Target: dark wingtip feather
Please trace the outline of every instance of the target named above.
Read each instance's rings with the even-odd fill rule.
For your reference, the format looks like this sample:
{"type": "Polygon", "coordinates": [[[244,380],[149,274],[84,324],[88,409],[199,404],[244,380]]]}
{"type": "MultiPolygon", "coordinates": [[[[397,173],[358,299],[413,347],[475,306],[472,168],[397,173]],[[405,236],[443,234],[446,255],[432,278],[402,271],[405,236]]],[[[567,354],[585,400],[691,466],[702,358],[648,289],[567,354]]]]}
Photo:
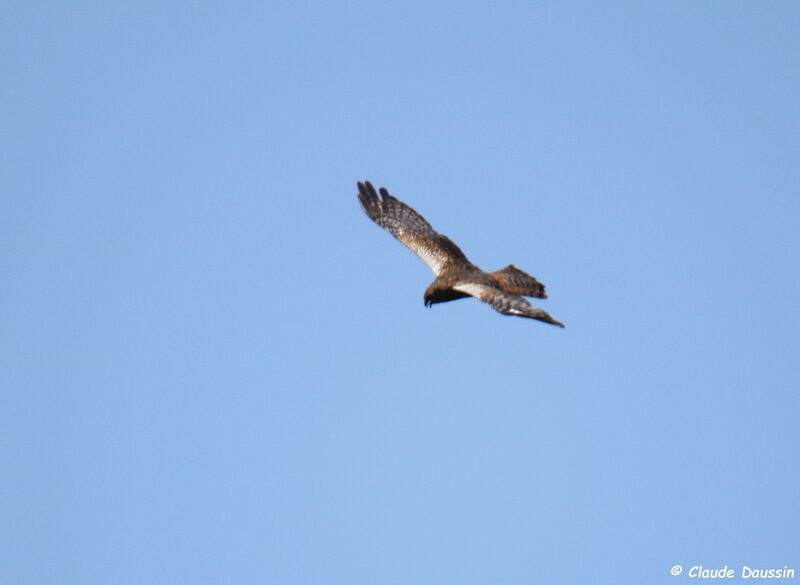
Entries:
{"type": "Polygon", "coordinates": [[[543,321],[550,324],[561,328],[565,328],[565,325],[559,321],[558,321],[545,312],[544,315],[545,319],[540,319],[543,321]]]}
{"type": "Polygon", "coordinates": [[[382,187],[380,190],[380,193],[384,202],[390,202],[399,203],[399,201],[393,196],[389,193],[387,189],[382,187]]]}
{"type": "Polygon", "coordinates": [[[358,183],[360,192],[370,199],[377,199],[377,194],[376,196],[375,190],[370,181],[366,180],[358,183]]]}
{"type": "Polygon", "coordinates": [[[360,204],[364,212],[375,222],[380,215],[380,200],[377,195],[374,188],[370,182],[366,180],[363,182],[357,182],[359,190],[358,196],[360,204]]]}

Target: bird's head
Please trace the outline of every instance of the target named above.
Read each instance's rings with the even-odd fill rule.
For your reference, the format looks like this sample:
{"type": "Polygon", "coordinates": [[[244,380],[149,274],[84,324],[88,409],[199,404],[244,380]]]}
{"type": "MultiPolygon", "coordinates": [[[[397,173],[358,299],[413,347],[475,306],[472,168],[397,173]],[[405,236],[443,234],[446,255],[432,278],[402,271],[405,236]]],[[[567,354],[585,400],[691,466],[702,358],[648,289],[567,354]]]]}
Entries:
{"type": "Polygon", "coordinates": [[[434,304],[440,302],[441,290],[436,281],[427,288],[424,294],[424,303],[426,307],[430,308],[434,304]]]}

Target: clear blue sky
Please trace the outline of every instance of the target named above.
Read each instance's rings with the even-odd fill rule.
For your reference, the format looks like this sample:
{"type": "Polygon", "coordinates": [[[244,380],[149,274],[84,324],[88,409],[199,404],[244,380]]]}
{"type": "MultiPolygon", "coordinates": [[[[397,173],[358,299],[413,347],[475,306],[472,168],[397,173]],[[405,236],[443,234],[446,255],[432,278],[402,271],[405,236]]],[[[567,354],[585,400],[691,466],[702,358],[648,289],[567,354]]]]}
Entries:
{"type": "Polygon", "coordinates": [[[4,279],[0,292],[0,488],[0,583],[81,585],[270,583],[278,585],[686,583],[668,572],[673,565],[794,567],[800,571],[800,309],[800,5],[794,2],[547,3],[405,3],[272,1],[257,4],[4,2],[0,24],[0,265],[4,279]],[[513,262],[548,284],[546,307],[567,329],[502,316],[471,298],[425,310],[422,295],[433,276],[425,265],[361,214],[354,182],[365,178],[388,187],[458,243],[475,263],[492,270],[513,262]]]}

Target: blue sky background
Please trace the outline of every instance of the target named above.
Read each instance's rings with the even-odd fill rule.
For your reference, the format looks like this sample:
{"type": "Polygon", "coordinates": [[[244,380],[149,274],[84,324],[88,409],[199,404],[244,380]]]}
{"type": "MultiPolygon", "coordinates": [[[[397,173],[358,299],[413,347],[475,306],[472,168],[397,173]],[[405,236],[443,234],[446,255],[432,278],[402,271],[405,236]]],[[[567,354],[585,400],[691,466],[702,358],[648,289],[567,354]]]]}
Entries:
{"type": "Polygon", "coordinates": [[[0,193],[0,319],[0,469],[0,582],[20,584],[377,584],[678,583],[671,565],[800,567],[800,430],[800,310],[800,5],[794,2],[553,3],[273,2],[261,3],[4,3],[0,23],[0,193]],[[488,270],[513,262],[548,284],[546,307],[567,329],[501,316],[472,299],[424,309],[422,293],[433,277],[426,266],[361,214],[354,182],[366,178],[391,188],[488,270]]]}

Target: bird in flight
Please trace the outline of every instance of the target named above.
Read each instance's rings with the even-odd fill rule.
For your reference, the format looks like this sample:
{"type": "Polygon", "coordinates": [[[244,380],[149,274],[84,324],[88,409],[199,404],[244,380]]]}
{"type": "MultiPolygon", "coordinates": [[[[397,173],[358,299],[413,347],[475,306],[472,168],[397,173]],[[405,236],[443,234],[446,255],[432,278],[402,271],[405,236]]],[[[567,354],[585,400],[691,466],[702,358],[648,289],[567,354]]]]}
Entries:
{"type": "Polygon", "coordinates": [[[436,280],[425,290],[424,299],[426,307],[471,296],[488,304],[501,314],[533,319],[561,327],[565,326],[540,308],[532,306],[524,297],[547,298],[544,285],[535,278],[511,264],[494,272],[485,272],[470,262],[460,248],[447,237],[435,231],[429,223],[416,211],[391,195],[384,187],[378,193],[369,181],[358,182],[359,200],[362,208],[369,218],[390,233],[424,261],[436,275],[436,280]]]}

